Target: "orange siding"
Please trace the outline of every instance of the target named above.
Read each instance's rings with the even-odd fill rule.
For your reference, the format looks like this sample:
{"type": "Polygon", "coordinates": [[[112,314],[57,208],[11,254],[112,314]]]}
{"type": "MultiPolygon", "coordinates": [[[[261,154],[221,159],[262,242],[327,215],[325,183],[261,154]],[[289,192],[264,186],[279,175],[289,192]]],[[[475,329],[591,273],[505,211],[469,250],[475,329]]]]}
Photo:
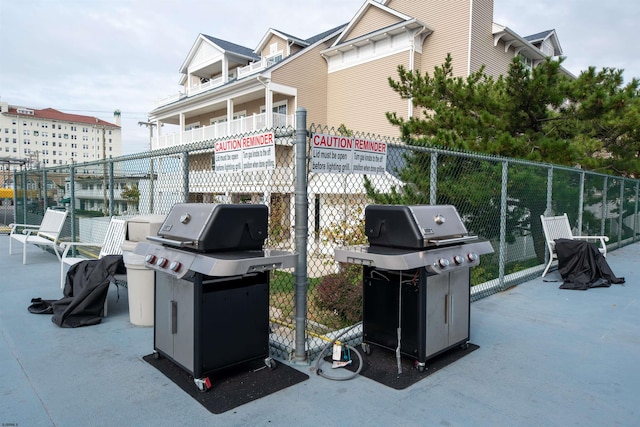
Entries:
{"type": "Polygon", "coordinates": [[[286,41],[281,38],[274,35],[271,35],[265,45],[260,54],[263,57],[267,57],[272,55],[271,50],[270,52],[270,47],[273,43],[277,43],[277,51],[282,51],[283,55],[286,55],[286,41]]]}
{"type": "Polygon", "coordinates": [[[397,23],[401,21],[398,17],[390,14],[376,7],[369,7],[366,13],[362,16],[360,20],[343,40],[343,41],[350,40],[397,23]]]}
{"type": "Polygon", "coordinates": [[[308,124],[313,123],[326,123],[327,117],[327,63],[319,53],[329,47],[332,40],[327,43],[321,44],[297,56],[294,60],[283,65],[272,72],[272,82],[279,83],[288,86],[297,88],[298,99],[297,100],[297,106],[289,105],[288,107],[291,114],[295,113],[294,109],[297,107],[302,107],[306,108],[308,114],[307,118],[308,124]]]}
{"type": "Polygon", "coordinates": [[[386,112],[397,112],[400,116],[407,117],[408,101],[404,100],[389,87],[388,77],[397,78],[397,65],[402,64],[407,68],[409,63],[408,53],[405,52],[383,58],[379,60],[370,62],[331,73],[329,77],[328,108],[326,124],[337,129],[342,123],[349,129],[387,136],[398,136],[398,129],[390,125],[385,115],[386,112]]]}
{"type": "Polygon", "coordinates": [[[471,55],[471,72],[478,71],[483,64],[485,67],[485,73],[496,77],[506,73],[513,56],[513,48],[505,53],[504,48],[504,43],[500,42],[495,46],[492,32],[493,14],[493,0],[474,0],[473,17],[471,55]]]}

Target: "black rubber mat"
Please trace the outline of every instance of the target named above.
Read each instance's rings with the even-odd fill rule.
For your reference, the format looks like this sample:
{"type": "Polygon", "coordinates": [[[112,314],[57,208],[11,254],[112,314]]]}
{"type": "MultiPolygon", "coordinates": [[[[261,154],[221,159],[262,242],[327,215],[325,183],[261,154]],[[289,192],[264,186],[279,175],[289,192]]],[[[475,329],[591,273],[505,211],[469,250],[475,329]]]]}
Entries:
{"type": "MultiPolygon", "coordinates": [[[[395,353],[389,350],[372,345],[368,346],[371,350],[370,354],[365,354],[360,346],[355,347],[363,358],[363,365],[360,375],[389,387],[399,390],[406,388],[425,378],[479,348],[479,346],[469,343],[466,348],[458,347],[453,348],[434,357],[426,361],[426,369],[421,373],[415,365],[415,359],[410,358],[405,356],[401,356],[401,373],[398,375],[398,367],[395,353]]],[[[358,363],[357,356],[352,356],[353,362],[345,368],[354,372],[358,367],[358,363]]],[[[326,356],[324,360],[331,364],[331,356],[326,356]]]]}
{"type": "Polygon", "coordinates": [[[308,375],[286,365],[277,362],[274,369],[267,368],[262,360],[247,363],[220,371],[209,377],[211,381],[211,388],[205,392],[199,391],[189,373],[168,359],[164,358],[156,359],[152,353],[142,358],[156,368],[177,385],[211,412],[215,414],[219,414],[273,393],[308,379],[308,375]]]}

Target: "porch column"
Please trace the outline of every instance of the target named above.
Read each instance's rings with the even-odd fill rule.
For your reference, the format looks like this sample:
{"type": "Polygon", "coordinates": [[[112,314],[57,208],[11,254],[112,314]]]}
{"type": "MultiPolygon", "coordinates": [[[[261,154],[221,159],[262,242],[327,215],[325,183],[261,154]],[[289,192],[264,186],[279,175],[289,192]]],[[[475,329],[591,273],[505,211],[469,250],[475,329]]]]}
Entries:
{"type": "Polygon", "coordinates": [[[273,91],[270,87],[270,83],[265,86],[265,121],[267,129],[273,128],[273,91]]]}
{"type": "Polygon", "coordinates": [[[179,144],[183,144],[183,135],[185,128],[185,117],[184,113],[180,113],[179,118],[179,144]]]}
{"type": "Polygon", "coordinates": [[[227,121],[226,125],[227,129],[227,135],[231,135],[232,134],[232,130],[231,126],[232,126],[233,115],[234,105],[233,101],[231,98],[227,99],[227,121]]]}
{"type": "Polygon", "coordinates": [[[224,57],[223,55],[222,62],[222,79],[223,83],[227,83],[229,80],[229,72],[228,68],[229,66],[229,62],[225,55],[224,57]]]}

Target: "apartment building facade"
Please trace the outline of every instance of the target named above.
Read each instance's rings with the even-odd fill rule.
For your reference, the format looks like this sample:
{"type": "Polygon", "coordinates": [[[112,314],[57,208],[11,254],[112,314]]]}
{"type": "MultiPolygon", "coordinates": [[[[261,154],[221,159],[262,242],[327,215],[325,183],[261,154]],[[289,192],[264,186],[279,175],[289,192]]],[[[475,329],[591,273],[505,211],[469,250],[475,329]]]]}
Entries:
{"type": "MultiPolygon", "coordinates": [[[[200,33],[180,66],[179,93],[160,100],[148,115],[158,133],[151,139],[153,149],[220,139],[248,133],[257,134],[266,129],[295,126],[295,113],[298,106],[307,109],[307,124],[320,124],[336,131],[341,127],[356,132],[388,138],[399,137],[398,130],[388,123],[385,113],[394,112],[405,118],[423,113],[414,110],[410,100],[402,99],[390,87],[387,79],[397,77],[397,66],[431,73],[451,53],[455,76],[466,76],[484,66],[487,73],[496,76],[506,73],[513,58],[517,55],[531,68],[547,58],[562,55],[556,32],[552,29],[524,38],[508,27],[493,22],[493,0],[365,0],[350,21],[347,16],[344,24],[308,38],[298,37],[273,28],[269,28],[253,49],[200,33]]],[[[294,221],[293,199],[295,178],[293,174],[294,148],[290,138],[275,135],[275,165],[271,170],[248,173],[216,170],[216,153],[212,150],[189,157],[189,200],[194,202],[241,201],[264,202],[286,215],[270,219],[288,229],[294,221]]],[[[351,210],[366,205],[361,174],[343,174],[340,185],[332,188],[317,173],[311,172],[308,177],[309,217],[318,236],[320,230],[342,225],[347,218],[354,216],[351,210]]],[[[380,192],[401,185],[389,170],[376,178],[374,184],[380,192]]],[[[176,193],[181,188],[171,188],[171,178],[162,186],[163,170],[159,167],[155,192],[176,193]]],[[[156,200],[162,200],[162,194],[156,194],[156,200]]]]}
{"type": "Polygon", "coordinates": [[[27,167],[41,166],[45,167],[88,162],[122,155],[122,142],[119,110],[114,112],[114,124],[95,117],[64,113],[51,108],[40,109],[11,105],[0,100],[0,158],[17,159],[25,160],[27,167]]]}
{"type": "Polygon", "coordinates": [[[308,110],[309,122],[337,127],[344,124],[347,128],[387,136],[397,136],[398,132],[386,121],[385,112],[395,112],[405,118],[422,112],[414,112],[410,101],[403,100],[389,87],[388,78],[397,76],[397,65],[403,65],[406,69],[432,73],[434,67],[441,65],[449,52],[452,56],[455,76],[466,76],[484,66],[487,73],[496,76],[506,72],[513,57],[518,56],[531,68],[547,58],[563,55],[555,30],[551,30],[525,37],[519,35],[508,27],[493,22],[493,0],[420,0],[366,0],[352,18],[343,25],[305,39],[274,29],[269,29],[254,49],[200,33],[180,68],[180,93],[158,101],[149,116],[159,130],[151,145],[157,148],[222,137],[264,128],[293,125],[295,109],[301,105],[308,110]]]}

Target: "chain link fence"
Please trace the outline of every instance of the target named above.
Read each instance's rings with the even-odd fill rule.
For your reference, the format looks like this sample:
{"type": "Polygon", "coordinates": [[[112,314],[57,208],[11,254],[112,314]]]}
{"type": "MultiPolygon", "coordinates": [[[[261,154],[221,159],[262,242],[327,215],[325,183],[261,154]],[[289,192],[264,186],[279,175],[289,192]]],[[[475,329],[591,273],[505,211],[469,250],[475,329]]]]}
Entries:
{"type": "Polygon", "coordinates": [[[101,242],[111,215],[128,218],[139,215],[168,213],[174,203],[264,203],[270,208],[269,233],[265,247],[298,252],[307,271],[281,270],[271,271],[270,317],[272,350],[283,359],[303,354],[308,361],[336,336],[343,336],[342,341],[359,342],[362,331],[356,326],[362,317],[362,267],[336,264],[333,254],[334,247],[365,244],[364,209],[368,203],[454,204],[470,233],[490,241],[495,253],[483,256],[480,265],[472,269],[472,301],[504,290],[540,275],[548,256],[539,216],[567,213],[576,234],[608,235],[610,251],[638,240],[638,180],[587,172],[580,169],[405,144],[401,141],[343,129],[313,125],[296,129],[289,127],[244,134],[223,140],[211,140],[94,162],[15,172],[14,179],[16,222],[39,224],[45,208],[66,209],[71,213],[62,239],[101,242]],[[340,170],[338,161],[332,171],[316,171],[311,141],[314,135],[332,135],[385,143],[385,156],[376,158],[369,174],[340,170]],[[296,150],[304,150],[303,175],[297,175],[296,150]],[[306,212],[307,222],[305,228],[296,227],[296,212],[306,212]],[[303,187],[306,192],[306,211],[300,211],[298,197],[303,187]],[[257,143],[254,150],[242,149],[245,140],[257,143]],[[262,143],[272,137],[272,154],[262,143]]]}

